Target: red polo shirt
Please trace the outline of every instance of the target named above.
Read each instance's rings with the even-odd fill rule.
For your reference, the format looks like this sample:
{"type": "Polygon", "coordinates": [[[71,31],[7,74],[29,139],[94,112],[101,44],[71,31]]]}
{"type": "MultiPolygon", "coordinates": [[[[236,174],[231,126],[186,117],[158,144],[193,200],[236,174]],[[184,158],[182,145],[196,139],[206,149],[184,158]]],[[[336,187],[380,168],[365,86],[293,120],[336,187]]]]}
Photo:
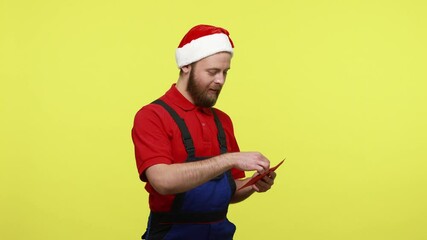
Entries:
{"type": "MultiPolygon", "coordinates": [[[[146,181],[145,170],[151,166],[160,163],[169,164],[186,162],[187,154],[181,137],[181,133],[176,123],[166,110],[162,106],[155,104],[149,104],[140,109],[135,116],[132,132],[132,137],[135,148],[136,161],[141,180],[146,181]]],[[[194,142],[196,157],[212,157],[220,154],[219,144],[217,138],[217,128],[215,124],[214,118],[209,108],[198,107],[190,102],[179,92],[174,83],[171,88],[160,98],[177,112],[180,117],[184,119],[194,142]]],[[[149,193],[150,210],[155,211],[169,211],[175,195],[161,195],[154,190],[148,181],[145,188],[149,193]]],[[[228,152],[239,152],[239,148],[235,138],[232,122],[228,115],[217,109],[215,109],[225,131],[228,152]]],[[[232,174],[235,179],[245,177],[245,172],[236,169],[232,169],[232,174]]]]}

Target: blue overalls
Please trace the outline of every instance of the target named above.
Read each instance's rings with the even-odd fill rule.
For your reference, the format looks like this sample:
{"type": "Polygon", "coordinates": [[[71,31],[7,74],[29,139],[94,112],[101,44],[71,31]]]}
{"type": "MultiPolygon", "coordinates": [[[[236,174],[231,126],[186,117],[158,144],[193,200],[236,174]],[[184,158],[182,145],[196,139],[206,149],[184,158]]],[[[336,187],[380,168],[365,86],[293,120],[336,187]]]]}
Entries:
{"type": "MultiPolygon", "coordinates": [[[[236,186],[230,170],[203,184],[191,190],[176,195],[170,212],[151,212],[148,222],[147,230],[141,239],[150,240],[209,240],[232,240],[236,229],[235,225],[229,221],[226,217],[230,201],[236,189],[236,186]]],[[[188,129],[184,121],[171,107],[161,100],[157,100],[152,103],[162,105],[169,113],[179,127],[187,154],[186,162],[197,161],[202,161],[210,156],[196,159],[194,144],[188,129]]],[[[221,123],[213,108],[212,110],[213,114],[218,131],[218,140],[221,154],[226,153],[227,149],[225,133],[221,123]]]]}

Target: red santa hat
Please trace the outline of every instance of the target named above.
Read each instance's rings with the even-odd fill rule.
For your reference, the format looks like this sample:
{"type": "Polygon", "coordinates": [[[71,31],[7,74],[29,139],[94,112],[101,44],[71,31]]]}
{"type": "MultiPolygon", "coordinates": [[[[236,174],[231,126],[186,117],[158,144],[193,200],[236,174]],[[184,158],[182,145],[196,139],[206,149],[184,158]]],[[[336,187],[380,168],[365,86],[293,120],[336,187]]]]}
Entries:
{"type": "Polygon", "coordinates": [[[228,52],[233,54],[234,45],[232,41],[229,36],[229,32],[225,29],[218,27],[207,25],[198,25],[189,30],[189,31],[184,37],[181,41],[176,51],[176,61],[179,68],[200,60],[211,55],[221,52],[228,52]]]}

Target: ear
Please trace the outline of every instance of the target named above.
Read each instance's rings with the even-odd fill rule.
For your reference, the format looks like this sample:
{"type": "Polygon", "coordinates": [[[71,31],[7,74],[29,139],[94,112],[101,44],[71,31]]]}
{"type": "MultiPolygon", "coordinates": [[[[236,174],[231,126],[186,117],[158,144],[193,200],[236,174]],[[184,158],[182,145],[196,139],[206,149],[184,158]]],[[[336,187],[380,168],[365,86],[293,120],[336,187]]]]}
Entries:
{"type": "Polygon", "coordinates": [[[182,67],[181,68],[181,69],[184,74],[188,74],[191,70],[191,65],[187,65],[182,67]]]}

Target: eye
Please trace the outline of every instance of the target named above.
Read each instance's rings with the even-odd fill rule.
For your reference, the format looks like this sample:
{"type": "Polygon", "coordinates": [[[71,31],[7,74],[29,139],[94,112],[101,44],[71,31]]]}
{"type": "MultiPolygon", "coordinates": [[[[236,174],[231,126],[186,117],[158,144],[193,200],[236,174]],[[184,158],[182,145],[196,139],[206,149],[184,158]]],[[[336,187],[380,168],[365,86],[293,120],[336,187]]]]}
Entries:
{"type": "Polygon", "coordinates": [[[209,70],[207,71],[210,76],[214,76],[219,72],[216,70],[209,70]]]}

